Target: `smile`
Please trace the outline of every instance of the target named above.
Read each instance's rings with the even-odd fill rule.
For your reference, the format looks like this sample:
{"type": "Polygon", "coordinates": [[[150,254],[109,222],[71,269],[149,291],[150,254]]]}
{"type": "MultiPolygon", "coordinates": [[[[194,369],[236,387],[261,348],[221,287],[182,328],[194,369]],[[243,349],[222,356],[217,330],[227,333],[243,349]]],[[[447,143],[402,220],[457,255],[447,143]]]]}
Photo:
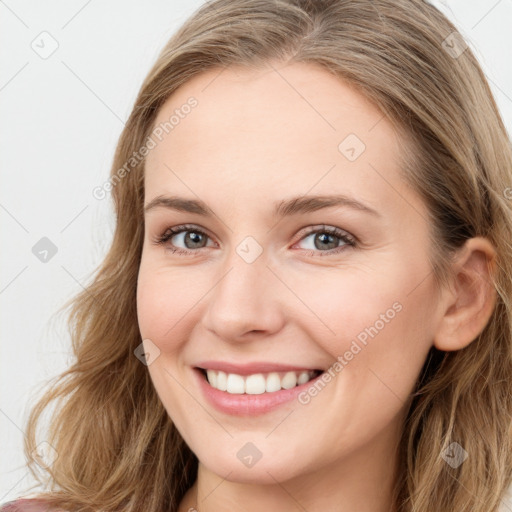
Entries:
{"type": "Polygon", "coordinates": [[[214,370],[195,367],[193,371],[198,386],[206,402],[222,413],[232,416],[256,416],[268,413],[279,407],[296,399],[298,395],[316,382],[326,372],[319,370],[307,370],[250,374],[242,376],[238,374],[224,372],[220,370],[214,370]]]}
{"type": "Polygon", "coordinates": [[[211,369],[203,370],[201,369],[209,384],[215,389],[233,394],[250,394],[254,395],[277,392],[283,389],[290,389],[308,382],[322,373],[320,370],[257,373],[243,376],[235,373],[228,373],[211,369]]]}

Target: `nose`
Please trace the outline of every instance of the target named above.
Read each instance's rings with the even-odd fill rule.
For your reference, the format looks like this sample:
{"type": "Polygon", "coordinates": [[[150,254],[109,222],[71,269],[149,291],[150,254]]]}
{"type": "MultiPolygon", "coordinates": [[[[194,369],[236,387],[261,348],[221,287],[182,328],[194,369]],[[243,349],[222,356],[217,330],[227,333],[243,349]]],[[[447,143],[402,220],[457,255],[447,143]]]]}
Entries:
{"type": "Polygon", "coordinates": [[[227,260],[216,278],[211,292],[207,295],[209,299],[203,313],[202,323],[205,328],[221,339],[228,342],[237,342],[253,340],[255,336],[265,337],[281,330],[284,323],[284,311],[282,305],[282,298],[285,291],[282,284],[272,271],[267,267],[267,260],[264,253],[251,263],[247,262],[234,251],[233,255],[227,260]]]}

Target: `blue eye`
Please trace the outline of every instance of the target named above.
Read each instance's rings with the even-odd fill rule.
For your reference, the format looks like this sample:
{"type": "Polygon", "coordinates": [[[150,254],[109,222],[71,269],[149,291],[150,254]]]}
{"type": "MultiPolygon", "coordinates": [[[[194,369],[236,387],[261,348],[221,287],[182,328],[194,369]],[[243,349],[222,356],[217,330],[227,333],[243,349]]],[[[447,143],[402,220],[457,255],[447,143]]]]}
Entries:
{"type": "Polygon", "coordinates": [[[346,249],[346,246],[352,247],[356,246],[355,238],[350,235],[346,232],[338,228],[334,227],[322,226],[322,228],[318,228],[311,231],[299,241],[303,241],[312,238],[312,244],[306,249],[317,249],[315,250],[309,250],[308,255],[315,256],[322,256],[336,254],[346,249]],[[342,246],[338,245],[341,240],[342,246]]]}
{"type": "MultiPolygon", "coordinates": [[[[154,242],[160,245],[165,245],[167,249],[176,254],[191,255],[199,249],[206,247],[209,236],[202,230],[192,225],[182,225],[179,226],[167,228],[161,235],[157,236],[154,242]],[[185,248],[177,247],[170,241],[175,238],[185,245],[185,248]]],[[[356,239],[345,231],[335,227],[326,226],[310,230],[298,243],[311,237],[313,241],[312,247],[310,246],[307,254],[313,256],[320,256],[336,254],[348,247],[356,247],[356,239]],[[341,240],[342,246],[338,245],[341,240]]]]}
{"type": "Polygon", "coordinates": [[[204,247],[203,243],[209,238],[205,232],[193,226],[178,226],[176,227],[168,228],[159,236],[157,238],[155,242],[158,244],[166,245],[170,245],[168,248],[171,252],[179,254],[188,254],[192,252],[196,249],[204,247]],[[192,245],[192,249],[187,248],[183,249],[174,247],[174,244],[168,244],[172,238],[182,234],[185,235],[180,237],[183,243],[189,243],[192,245]]]}

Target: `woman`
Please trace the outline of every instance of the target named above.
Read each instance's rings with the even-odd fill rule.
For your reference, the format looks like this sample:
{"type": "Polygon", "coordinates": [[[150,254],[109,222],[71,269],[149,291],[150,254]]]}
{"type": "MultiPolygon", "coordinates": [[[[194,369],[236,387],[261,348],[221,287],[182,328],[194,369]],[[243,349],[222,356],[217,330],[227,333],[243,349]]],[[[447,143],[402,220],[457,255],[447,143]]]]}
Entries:
{"type": "Polygon", "coordinates": [[[145,81],[118,145],[109,183],[95,194],[112,192],[118,218],[112,246],[92,285],[75,299],[70,318],[77,361],[31,411],[25,446],[31,470],[46,466],[50,491],[6,505],[1,510],[227,511],[306,510],[426,512],[497,512],[511,480],[512,273],[511,216],[512,153],[506,131],[481,68],[453,25],[435,8],[421,0],[273,1],[216,0],[201,7],[169,41],[145,81]],[[65,400],[54,415],[49,437],[36,440],[36,427],[42,413],[55,398],[65,400]],[[45,446],[50,455],[36,455],[45,446]]]}

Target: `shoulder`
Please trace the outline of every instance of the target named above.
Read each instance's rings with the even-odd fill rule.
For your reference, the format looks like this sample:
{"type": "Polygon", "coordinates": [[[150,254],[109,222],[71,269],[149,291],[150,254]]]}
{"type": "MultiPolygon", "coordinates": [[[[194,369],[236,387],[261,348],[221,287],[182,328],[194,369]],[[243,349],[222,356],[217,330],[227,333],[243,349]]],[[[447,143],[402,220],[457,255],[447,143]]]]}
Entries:
{"type": "Polygon", "coordinates": [[[50,512],[51,510],[48,504],[47,504],[42,500],[34,498],[26,498],[24,499],[19,499],[1,504],[0,505],[0,512],[50,512]]]}

